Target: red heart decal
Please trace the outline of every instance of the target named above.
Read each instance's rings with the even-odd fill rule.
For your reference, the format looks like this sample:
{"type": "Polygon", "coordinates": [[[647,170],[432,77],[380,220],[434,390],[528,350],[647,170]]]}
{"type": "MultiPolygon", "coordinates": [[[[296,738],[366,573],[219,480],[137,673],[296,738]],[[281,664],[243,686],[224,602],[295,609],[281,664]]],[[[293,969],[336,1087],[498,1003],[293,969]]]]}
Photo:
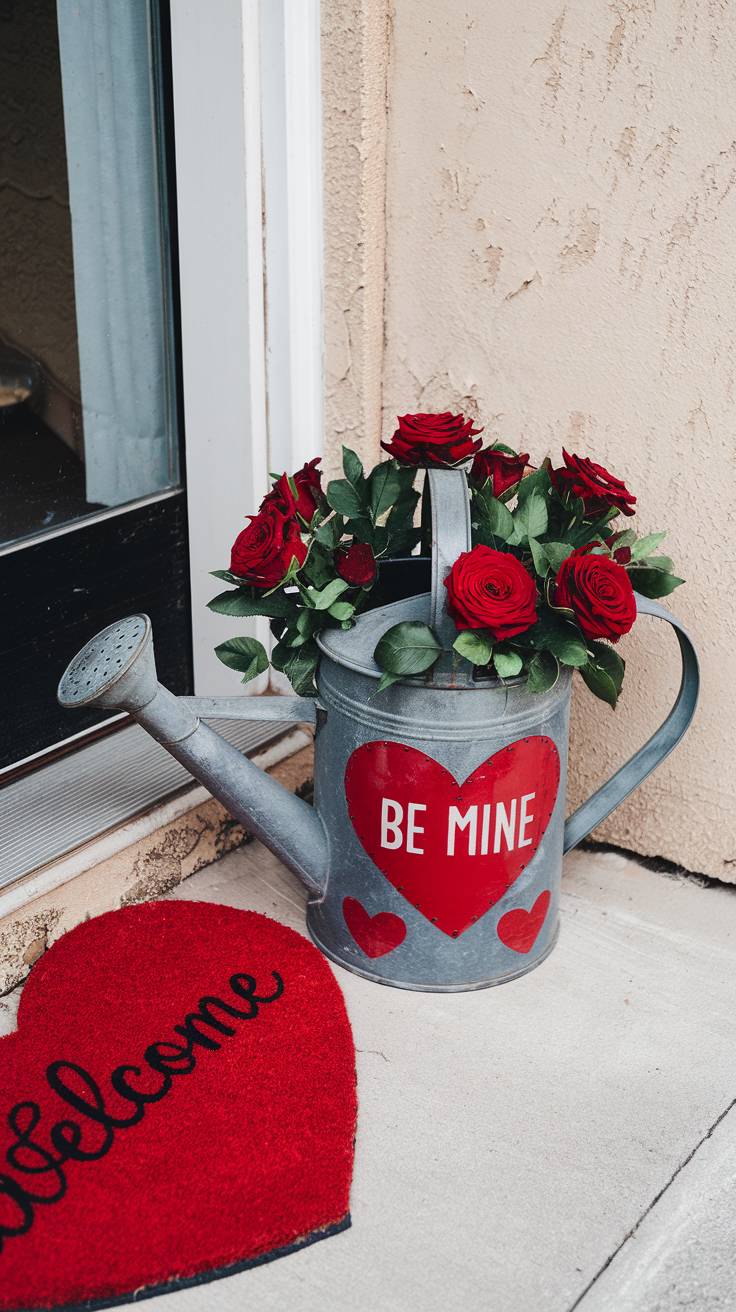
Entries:
{"type": "Polygon", "coordinates": [[[392,951],[400,945],[406,936],[406,924],[400,916],[386,912],[381,912],[371,916],[356,898],[346,897],[343,902],[343,912],[345,921],[352,936],[360,948],[368,957],[376,958],[392,951]]]}
{"type": "Polygon", "coordinates": [[[404,898],[442,931],[456,938],[481,917],[502,897],[535,855],[555,806],[559,782],[559,756],[554,743],[548,736],[530,736],[507,746],[480,765],[461,785],[445,767],[416,749],[394,742],[378,741],[365,744],[352,753],[346,769],[345,782],[349,814],[358,837],[371,860],[404,898]]]}
{"type": "Polygon", "coordinates": [[[325,958],[300,935],[261,915],[201,902],[171,901],[139,905],[93,918],[64,935],[34,967],[22,993],[17,1032],[0,1040],[0,1309],[35,1308],[120,1299],[202,1280],[259,1263],[349,1225],[348,1207],[356,1113],[354,1051],[342,995],[325,958]]]}
{"type": "Polygon", "coordinates": [[[524,954],[530,951],[544,923],[552,896],[549,890],[545,890],[539,895],[530,911],[520,908],[509,911],[500,918],[497,928],[497,933],[504,945],[519,953],[524,954]]]}

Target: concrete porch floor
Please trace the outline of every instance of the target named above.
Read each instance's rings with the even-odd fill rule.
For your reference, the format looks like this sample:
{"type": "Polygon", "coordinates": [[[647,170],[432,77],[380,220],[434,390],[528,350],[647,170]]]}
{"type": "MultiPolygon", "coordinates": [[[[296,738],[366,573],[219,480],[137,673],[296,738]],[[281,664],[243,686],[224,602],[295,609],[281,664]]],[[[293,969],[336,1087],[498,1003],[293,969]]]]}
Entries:
{"type": "MultiPolygon", "coordinates": [[[[573,853],[566,862],[562,933],[556,950],[538,970],[500,988],[472,994],[431,995],[379,987],[334,967],[350,1013],[357,1053],[359,1119],[350,1231],[261,1268],[148,1302],[149,1312],[231,1312],[246,1307],[263,1312],[405,1312],[677,1312],[736,1308],[736,1006],[736,889],[701,887],[693,880],[667,878],[614,854],[573,853]]],[[[304,897],[294,878],[255,842],[190,877],[172,896],[255,909],[304,933],[304,897]]],[[[13,1028],[18,992],[0,1001],[0,1033],[13,1028]]]]}

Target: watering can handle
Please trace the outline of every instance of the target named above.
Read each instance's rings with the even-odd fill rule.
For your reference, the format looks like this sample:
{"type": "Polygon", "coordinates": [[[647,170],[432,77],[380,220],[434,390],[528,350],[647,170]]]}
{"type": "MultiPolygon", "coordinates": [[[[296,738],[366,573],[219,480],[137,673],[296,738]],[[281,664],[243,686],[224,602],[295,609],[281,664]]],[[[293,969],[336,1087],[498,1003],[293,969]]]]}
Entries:
{"type": "Polygon", "coordinates": [[[682,678],[677,698],[668,716],[648,741],[603,785],[566,820],[564,834],[564,852],[571,850],[623,802],[668,755],[675,748],[690,724],[697,704],[699,685],[699,668],[696,652],[688,635],[678,620],[658,602],[635,594],[638,613],[665,620],[674,628],[680,647],[682,662],[682,678]]]}
{"type": "Polygon", "coordinates": [[[441,686],[467,687],[473,684],[472,665],[452,649],[457,635],[457,629],[447,610],[444,580],[459,555],[472,548],[469,488],[464,469],[430,468],[427,472],[431,506],[432,559],[431,586],[431,609],[430,624],[443,649],[442,654],[433,667],[430,682],[439,682],[441,686]]]}

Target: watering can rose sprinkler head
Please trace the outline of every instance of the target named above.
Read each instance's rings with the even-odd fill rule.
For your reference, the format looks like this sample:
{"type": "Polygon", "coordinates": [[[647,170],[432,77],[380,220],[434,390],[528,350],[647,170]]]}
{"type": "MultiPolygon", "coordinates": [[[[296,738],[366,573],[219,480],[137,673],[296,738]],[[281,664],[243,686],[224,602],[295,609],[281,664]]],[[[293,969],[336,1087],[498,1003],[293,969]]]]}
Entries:
{"type": "Polygon", "coordinates": [[[102,709],[126,711],[212,793],[243,826],[262,841],[302,880],[311,896],[321,896],[326,880],[328,845],[324,828],[313,808],[280,785],[200,719],[200,715],[216,718],[315,722],[315,704],[308,698],[271,697],[219,699],[177,697],[160,684],[157,677],[150,618],[134,614],[102,630],[74,657],[60,680],[57,693],[59,704],[70,709],[95,706],[102,709]]]}

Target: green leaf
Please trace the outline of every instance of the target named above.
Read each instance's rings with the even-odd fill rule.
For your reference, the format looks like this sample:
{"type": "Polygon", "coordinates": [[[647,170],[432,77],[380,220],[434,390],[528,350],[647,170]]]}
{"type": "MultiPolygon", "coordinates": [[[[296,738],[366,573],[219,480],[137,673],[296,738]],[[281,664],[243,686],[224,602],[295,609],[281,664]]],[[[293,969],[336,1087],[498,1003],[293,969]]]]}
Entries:
{"type": "Polygon", "coordinates": [[[592,693],[615,709],[618,697],[618,691],[613,680],[608,672],[598,665],[592,662],[581,668],[580,672],[586,684],[592,693]]]}
{"type": "MultiPolygon", "coordinates": [[[[638,560],[643,559],[656,549],[666,536],[666,531],[662,532],[649,534],[635,541],[631,548],[632,560],[638,560]]],[[[616,546],[621,545],[617,541],[616,546]]]]}
{"type": "Polygon", "coordinates": [[[374,521],[391,508],[402,490],[402,482],[397,468],[393,461],[389,460],[380,463],[373,470],[368,480],[370,499],[371,514],[374,521]]]}
{"type": "Polygon", "coordinates": [[[244,589],[237,589],[223,592],[212,599],[208,604],[208,608],[217,613],[236,617],[263,616],[270,618],[287,617],[293,610],[293,601],[283,594],[275,593],[254,597],[244,589]]]}
{"type": "Polygon", "coordinates": [[[393,551],[399,542],[403,545],[410,535],[414,535],[413,520],[420,493],[411,487],[407,487],[400,492],[389,513],[385,523],[393,551]]]}
{"type": "Polygon", "coordinates": [[[486,630],[465,630],[460,632],[453,645],[454,650],[473,664],[481,666],[486,665],[491,657],[493,646],[493,640],[486,630]]]}
{"type": "Polygon", "coordinates": [[[636,532],[632,529],[628,529],[615,534],[615,541],[612,545],[613,551],[620,547],[631,546],[636,542],[636,532]]]}
{"type": "Polygon", "coordinates": [[[561,663],[581,669],[587,663],[587,656],[585,644],[581,638],[571,637],[563,641],[555,643],[554,647],[549,648],[561,663]]]}
{"type": "Polygon", "coordinates": [[[238,577],[228,570],[218,570],[210,571],[211,576],[238,586],[243,586],[243,579],[238,577]]]}
{"type": "Polygon", "coordinates": [[[341,622],[350,619],[353,615],[356,609],[354,604],[346,601],[337,601],[330,606],[328,610],[328,614],[341,622]]]}
{"type": "Polygon", "coordinates": [[[636,567],[629,570],[629,577],[634,589],[644,596],[651,598],[663,597],[668,595],[685,581],[681,578],[656,568],[636,567]]]}
{"type": "Polygon", "coordinates": [[[342,456],[343,470],[347,481],[357,490],[361,488],[365,480],[362,463],[356,453],[344,445],[342,448],[342,456]]]}
{"type": "Polygon", "coordinates": [[[516,676],[521,672],[523,663],[520,655],[516,652],[497,649],[493,652],[493,663],[497,673],[502,678],[510,678],[516,676]]]}
{"type": "Polygon", "coordinates": [[[334,549],[340,541],[344,530],[344,521],[342,515],[334,514],[322,524],[315,532],[314,537],[317,542],[326,547],[334,549]]]}
{"type": "Polygon", "coordinates": [[[310,642],[295,650],[285,647],[280,643],[274,649],[271,656],[271,664],[286,675],[295,691],[299,695],[309,695],[314,692],[314,676],[319,655],[318,648],[314,642],[310,642]]]}
{"type": "Polygon", "coordinates": [[[530,538],[529,543],[535,570],[539,576],[543,578],[547,575],[549,568],[549,564],[544,545],[540,543],[534,538],[530,538]]]}
{"type": "Polygon", "coordinates": [[[358,541],[366,543],[373,546],[376,529],[371,519],[367,515],[350,521],[349,528],[354,538],[358,541]]]}
{"type": "Polygon", "coordinates": [[[550,651],[539,651],[530,660],[527,671],[527,685],[530,692],[537,693],[545,692],[553,688],[559,677],[559,666],[556,658],[550,651]]]}
{"type": "Polygon", "coordinates": [[[509,542],[514,533],[514,519],[511,513],[504,504],[495,497],[481,494],[476,497],[476,505],[480,512],[483,524],[492,535],[504,542],[509,542]]]}
{"type": "Polygon", "coordinates": [[[406,556],[411,554],[414,548],[421,539],[421,529],[411,527],[401,531],[390,535],[387,551],[392,556],[406,556]]]}
{"type": "Polygon", "coordinates": [[[392,674],[388,672],[384,672],[382,675],[375,692],[372,696],[376,696],[395,683],[399,681],[402,675],[392,674]]]}
{"type": "Polygon", "coordinates": [[[328,609],[350,586],[345,580],[338,578],[333,578],[328,584],[319,590],[311,588],[304,595],[305,605],[320,611],[328,609]]]}
{"type": "Polygon", "coordinates": [[[660,556],[648,556],[644,563],[649,568],[658,569],[667,573],[674,573],[674,563],[672,559],[664,555],[660,556]]]}
{"type": "Polygon", "coordinates": [[[588,650],[584,641],[576,627],[564,621],[560,616],[553,614],[545,614],[528,634],[531,645],[537,649],[551,652],[562,663],[574,666],[584,666],[588,660],[588,650]]]}
{"type": "Polygon", "coordinates": [[[331,481],[328,485],[326,495],[329,505],[336,511],[349,520],[358,518],[366,513],[367,508],[363,498],[358,492],[348,481],[343,479],[331,481]]]}
{"type": "Polygon", "coordinates": [[[255,639],[248,637],[235,637],[227,640],[215,648],[215,654],[227,666],[243,674],[243,682],[249,681],[267,669],[269,662],[267,654],[262,644],[255,639]]]}
{"type": "Polygon", "coordinates": [[[514,489],[517,493],[519,507],[534,494],[541,495],[545,500],[551,486],[549,474],[549,462],[545,461],[542,466],[533,473],[524,477],[514,489]]]}
{"type": "Polygon", "coordinates": [[[441,652],[441,648],[434,634],[427,624],[416,621],[405,621],[390,628],[379,641],[374,652],[374,657],[380,668],[386,672],[400,676],[418,674],[430,668],[437,660],[441,652]]]}
{"type": "Polygon", "coordinates": [[[324,588],[335,576],[334,553],[318,542],[312,542],[309,551],[302,573],[307,582],[317,589],[324,588]]]}
{"type": "Polygon", "coordinates": [[[617,692],[620,693],[625,671],[625,662],[611,646],[601,641],[590,641],[590,649],[594,663],[606,672],[612,680],[617,692]]]}
{"type": "Polygon", "coordinates": [[[546,532],[548,524],[548,516],[546,500],[539,492],[532,492],[518,506],[514,516],[515,538],[519,540],[537,538],[546,532]]]}
{"type": "Polygon", "coordinates": [[[572,548],[570,544],[565,542],[546,542],[542,544],[544,552],[553,571],[557,573],[562,564],[572,553],[572,548]]]}
{"type": "Polygon", "coordinates": [[[578,526],[571,537],[566,530],[566,537],[576,546],[590,539],[594,534],[589,526],[582,523],[586,515],[584,500],[568,492],[564,498],[565,508],[571,519],[571,526],[576,525],[578,526]]]}
{"type": "Polygon", "coordinates": [[[379,556],[385,553],[388,547],[390,539],[390,535],[388,530],[385,525],[378,525],[373,529],[372,541],[371,545],[375,556],[379,556]]]}
{"type": "Polygon", "coordinates": [[[290,648],[295,649],[302,646],[312,638],[315,632],[326,624],[326,618],[322,612],[309,609],[301,609],[295,622],[282,637],[282,642],[290,648]]]}

